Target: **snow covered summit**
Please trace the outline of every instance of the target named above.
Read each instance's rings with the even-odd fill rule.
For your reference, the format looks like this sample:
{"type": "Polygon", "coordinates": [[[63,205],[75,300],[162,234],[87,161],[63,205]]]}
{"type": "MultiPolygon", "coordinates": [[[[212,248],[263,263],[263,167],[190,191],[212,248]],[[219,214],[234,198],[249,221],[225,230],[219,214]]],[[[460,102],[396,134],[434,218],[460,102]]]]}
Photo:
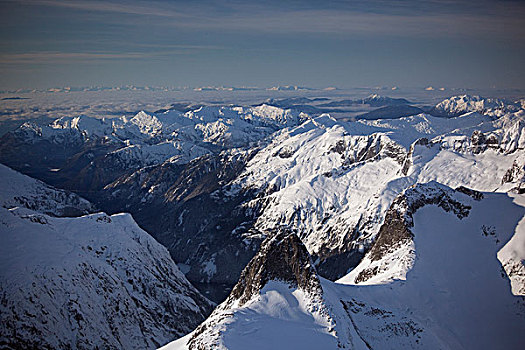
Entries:
{"type": "Polygon", "coordinates": [[[501,99],[484,98],[480,96],[462,95],[457,95],[444,100],[435,105],[431,110],[430,113],[437,116],[454,117],[470,112],[477,112],[483,114],[499,117],[508,112],[515,112],[522,108],[519,102],[512,103],[501,99]]]}
{"type": "Polygon", "coordinates": [[[282,226],[274,232],[268,233],[269,237],[263,242],[259,251],[246,267],[227,300],[217,307],[209,318],[190,334],[168,345],[165,349],[243,349],[249,344],[251,349],[263,349],[273,346],[280,348],[324,348],[328,345],[333,346],[338,344],[333,331],[334,323],[324,305],[321,283],[307,250],[295,233],[282,226]],[[314,333],[309,332],[313,328],[314,333]]]}
{"type": "Polygon", "coordinates": [[[297,236],[277,234],[263,243],[260,251],[248,265],[230,297],[214,311],[212,315],[192,333],[169,344],[164,349],[242,349],[248,345],[253,349],[287,349],[291,348],[312,349],[421,349],[457,349],[468,348],[491,349],[497,348],[520,349],[525,328],[525,305],[521,296],[523,286],[524,231],[525,202],[521,196],[478,192],[462,187],[455,190],[435,182],[417,185],[398,196],[391,206],[374,247],[355,270],[335,283],[318,277],[309,265],[310,259],[297,236]],[[269,272],[277,262],[282,270],[274,274],[269,272]],[[294,268],[302,264],[303,276],[294,268]],[[309,283],[300,283],[304,275],[309,283]]]}

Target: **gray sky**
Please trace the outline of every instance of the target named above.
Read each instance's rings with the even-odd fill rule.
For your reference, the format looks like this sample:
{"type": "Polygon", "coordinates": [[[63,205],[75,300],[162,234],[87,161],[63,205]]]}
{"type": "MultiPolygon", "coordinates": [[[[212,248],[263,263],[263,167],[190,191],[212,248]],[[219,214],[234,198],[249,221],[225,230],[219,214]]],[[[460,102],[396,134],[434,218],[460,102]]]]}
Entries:
{"type": "Polygon", "coordinates": [[[410,0],[332,1],[158,1],[20,0],[16,1],[0,1],[0,88],[42,88],[55,86],[116,85],[196,86],[209,85],[242,86],[303,85],[315,87],[337,86],[348,87],[385,85],[418,86],[525,88],[525,1],[497,0],[468,1],[464,0],[424,1],[410,0]]]}

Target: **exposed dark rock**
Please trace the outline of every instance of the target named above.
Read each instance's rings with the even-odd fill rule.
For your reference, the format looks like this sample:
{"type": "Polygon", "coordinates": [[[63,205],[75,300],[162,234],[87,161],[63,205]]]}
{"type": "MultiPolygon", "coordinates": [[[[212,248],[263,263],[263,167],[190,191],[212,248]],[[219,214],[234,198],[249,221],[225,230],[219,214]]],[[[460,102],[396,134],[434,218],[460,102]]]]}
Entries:
{"type": "Polygon", "coordinates": [[[469,196],[478,201],[479,201],[484,198],[484,197],[483,193],[468,188],[463,186],[460,186],[455,189],[458,193],[459,192],[463,193],[469,196]]]}
{"type": "Polygon", "coordinates": [[[334,152],[343,155],[346,149],[346,146],[344,140],[340,140],[336,142],[336,144],[330,147],[329,152],[334,152]]]}
{"type": "MultiPolygon", "coordinates": [[[[391,250],[391,248],[401,244],[408,240],[412,239],[413,235],[409,228],[410,226],[405,219],[404,213],[394,209],[394,210],[391,209],[386,212],[385,220],[379,231],[377,239],[370,251],[370,257],[372,261],[380,260],[385,254],[391,250]]],[[[395,204],[400,204],[402,199],[398,201],[398,199],[403,197],[399,197],[394,202],[391,207],[395,204]]]]}
{"type": "Polygon", "coordinates": [[[483,145],[486,143],[486,139],[484,134],[480,131],[479,130],[475,130],[472,134],[471,139],[471,144],[474,146],[478,146],[483,145]]]}
{"type": "Polygon", "coordinates": [[[273,154],[274,157],[278,156],[281,158],[289,158],[294,154],[294,150],[292,148],[286,147],[282,147],[282,148],[278,150],[275,154],[273,154]]]}
{"type": "MultiPolygon", "coordinates": [[[[448,212],[452,212],[460,219],[469,215],[471,207],[460,202],[453,198],[454,192],[460,192],[466,194],[476,200],[481,200],[483,197],[482,193],[463,187],[453,190],[434,182],[426,184],[419,184],[407,190],[394,200],[386,214],[384,222],[381,226],[376,240],[373,245],[368,254],[369,258],[373,261],[377,261],[400,246],[413,239],[413,234],[411,230],[413,226],[413,216],[416,211],[426,205],[436,205],[448,212]]],[[[379,271],[377,267],[370,269],[365,269],[359,273],[355,280],[356,283],[365,281],[376,275],[379,271]]]]}
{"type": "Polygon", "coordinates": [[[491,134],[488,136],[486,136],[485,143],[486,144],[490,147],[498,146],[500,141],[496,135],[495,134],[491,134]]]}
{"type": "Polygon", "coordinates": [[[262,243],[259,251],[255,257],[251,260],[243,271],[239,280],[233,289],[227,300],[227,304],[237,299],[241,305],[248,301],[255,295],[271,280],[283,281],[294,287],[300,288],[308,292],[314,292],[319,295],[323,293],[317,273],[310,256],[306,248],[297,235],[285,227],[281,227],[275,232],[268,233],[268,238],[262,243]]]}
{"type": "Polygon", "coordinates": [[[502,179],[502,184],[516,181],[521,180],[523,179],[525,171],[525,167],[523,166],[519,166],[515,160],[513,164],[508,170],[507,170],[502,179]]]}
{"type": "Polygon", "coordinates": [[[470,140],[471,144],[472,152],[476,154],[481,153],[487,149],[487,140],[485,136],[481,131],[477,130],[475,130],[472,134],[470,140]]]}
{"type": "Polygon", "coordinates": [[[406,155],[402,163],[401,162],[402,166],[401,173],[406,176],[407,175],[409,170],[412,165],[412,158],[415,146],[419,146],[418,145],[430,147],[430,143],[428,139],[426,138],[421,138],[417,140],[411,145],[409,152],[406,155]]]}
{"type": "Polygon", "coordinates": [[[269,281],[278,281],[286,283],[292,288],[299,288],[312,297],[318,300],[324,296],[320,281],[308,251],[296,234],[287,227],[282,226],[264,233],[269,237],[262,244],[258,252],[244,269],[238,282],[233,289],[226,301],[219,305],[208,319],[196,328],[188,342],[189,349],[196,350],[202,350],[220,347],[221,330],[216,329],[216,325],[226,321],[233,315],[232,306],[239,307],[256,298],[269,281]]]}
{"type": "MultiPolygon", "coordinates": [[[[328,254],[319,259],[317,266],[317,270],[319,275],[330,280],[336,280],[347,274],[352,268],[356,267],[365,255],[364,251],[354,248],[350,248],[341,252],[333,252],[332,254],[328,254]]],[[[317,258],[313,256],[314,260],[317,258]]]]}
{"type": "Polygon", "coordinates": [[[347,167],[353,164],[370,160],[377,160],[385,158],[391,158],[402,165],[406,157],[406,150],[401,146],[384,137],[383,135],[375,134],[363,137],[363,141],[367,141],[365,146],[351,147],[345,144],[343,140],[338,141],[338,142],[328,150],[331,152],[336,152],[340,154],[344,160],[343,166],[347,167]]]}

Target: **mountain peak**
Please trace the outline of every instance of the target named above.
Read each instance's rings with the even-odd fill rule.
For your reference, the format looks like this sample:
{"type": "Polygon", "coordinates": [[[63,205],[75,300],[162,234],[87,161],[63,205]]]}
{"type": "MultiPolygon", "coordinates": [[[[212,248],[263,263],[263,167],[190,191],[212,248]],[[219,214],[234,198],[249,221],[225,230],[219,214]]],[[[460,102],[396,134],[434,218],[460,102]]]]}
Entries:
{"type": "Polygon", "coordinates": [[[433,107],[430,112],[434,115],[444,117],[455,117],[470,112],[476,112],[489,115],[500,116],[505,112],[514,112],[520,109],[519,104],[513,103],[509,103],[506,101],[501,99],[487,98],[477,95],[471,95],[466,94],[462,95],[452,96],[440,102],[433,107]]]}
{"type": "Polygon", "coordinates": [[[228,299],[227,304],[231,304],[238,299],[240,306],[250,300],[253,296],[258,294],[261,290],[268,282],[273,280],[285,282],[294,287],[297,287],[306,291],[321,294],[322,290],[318,275],[310,256],[306,248],[300,239],[292,230],[287,227],[280,227],[270,234],[268,238],[263,242],[258,253],[249,263],[243,271],[238,282],[233,289],[228,299]]]}
{"type": "Polygon", "coordinates": [[[363,99],[357,101],[358,104],[368,104],[372,107],[380,107],[392,105],[403,105],[410,104],[410,101],[407,100],[403,98],[393,98],[386,96],[382,96],[378,94],[372,94],[367,97],[363,99]]]}

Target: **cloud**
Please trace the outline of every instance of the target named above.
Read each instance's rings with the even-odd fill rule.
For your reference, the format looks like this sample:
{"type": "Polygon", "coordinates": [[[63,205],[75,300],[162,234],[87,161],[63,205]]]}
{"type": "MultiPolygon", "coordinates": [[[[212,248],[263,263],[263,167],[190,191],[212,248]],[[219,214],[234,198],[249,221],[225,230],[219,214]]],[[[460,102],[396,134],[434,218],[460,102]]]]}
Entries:
{"type": "Polygon", "coordinates": [[[282,13],[266,14],[262,16],[252,17],[240,16],[236,18],[230,18],[226,21],[211,19],[205,21],[199,26],[243,30],[254,30],[267,32],[288,33],[300,32],[307,33],[354,34],[395,35],[414,37],[431,36],[447,36],[457,34],[464,35],[497,34],[508,35],[510,30],[525,34],[524,26],[518,24],[523,24],[521,19],[510,19],[503,23],[497,18],[489,16],[475,16],[467,14],[463,14],[444,16],[430,14],[418,16],[369,13],[362,13],[350,11],[344,12],[329,10],[297,10],[282,13]]]}
{"type": "Polygon", "coordinates": [[[131,1],[127,3],[121,3],[109,1],[91,1],[73,0],[69,1],[49,0],[28,0],[24,1],[12,1],[26,5],[39,5],[44,6],[59,7],[89,11],[106,12],[125,14],[166,17],[174,18],[185,17],[185,15],[170,8],[165,8],[159,7],[159,3],[151,3],[148,5],[143,5],[139,2],[135,2],[131,1]]]}
{"type": "MultiPolygon", "coordinates": [[[[199,1],[186,2],[132,1],[125,2],[72,0],[68,1],[48,0],[29,0],[21,2],[26,5],[37,5],[125,15],[157,17],[156,21],[147,25],[200,30],[239,31],[262,33],[288,34],[295,33],[316,33],[348,35],[356,34],[391,35],[413,37],[444,37],[452,35],[471,36],[487,35],[493,36],[519,37],[525,35],[525,6],[522,2],[506,1],[480,0],[473,6],[471,1],[463,0],[431,0],[427,1],[401,0],[394,3],[384,0],[319,3],[315,1],[287,2],[267,2],[243,1],[239,2],[199,1]]],[[[135,19],[124,16],[124,18],[111,18],[111,22],[138,26],[142,25],[135,19]]]]}
{"type": "Polygon", "coordinates": [[[192,52],[184,49],[182,50],[174,50],[158,52],[123,52],[119,53],[105,52],[38,52],[10,53],[0,54],[0,64],[47,64],[81,62],[85,61],[90,62],[106,60],[140,59],[185,54],[189,54],[192,52]]]}

